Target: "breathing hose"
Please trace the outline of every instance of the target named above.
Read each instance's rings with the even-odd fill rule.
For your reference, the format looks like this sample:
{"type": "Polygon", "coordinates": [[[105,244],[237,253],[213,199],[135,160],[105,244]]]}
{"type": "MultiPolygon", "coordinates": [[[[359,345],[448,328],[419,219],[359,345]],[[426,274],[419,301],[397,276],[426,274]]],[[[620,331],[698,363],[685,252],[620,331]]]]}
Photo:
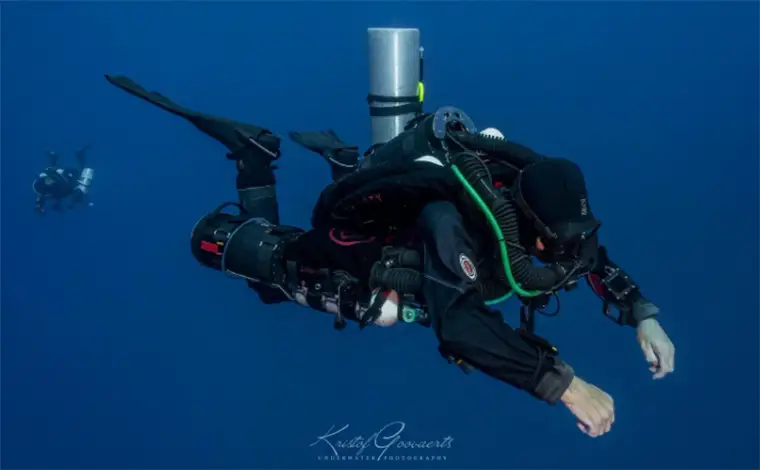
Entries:
{"type": "Polygon", "coordinates": [[[534,297],[545,293],[554,287],[559,276],[552,269],[535,266],[530,255],[521,248],[517,212],[511,201],[498,193],[492,185],[489,170],[478,155],[468,149],[473,147],[491,154],[510,155],[509,162],[519,170],[535,161],[535,154],[528,149],[504,140],[473,133],[474,125],[467,115],[457,108],[445,107],[432,114],[419,118],[421,122],[384,146],[383,151],[390,151],[390,155],[405,155],[411,150],[421,154],[441,149],[450,155],[449,166],[478,208],[484,215],[496,238],[503,271],[489,286],[484,286],[484,295],[496,295],[501,297],[486,301],[488,305],[499,304],[515,293],[523,297],[534,297]],[[452,154],[445,144],[437,142],[447,140],[456,143],[464,151],[452,154]],[[509,285],[511,291],[505,292],[505,283],[509,285]]]}
{"type": "Polygon", "coordinates": [[[530,149],[517,143],[508,141],[502,138],[480,134],[459,131],[457,132],[452,132],[451,136],[457,144],[465,149],[475,148],[489,155],[497,155],[501,156],[503,161],[520,170],[542,158],[530,149]]]}
{"type": "Polygon", "coordinates": [[[512,291],[498,299],[486,302],[490,305],[502,302],[515,293],[523,297],[535,297],[552,288],[557,283],[557,274],[550,269],[538,267],[533,264],[529,255],[519,250],[509,250],[507,245],[519,246],[519,231],[517,213],[511,202],[498,194],[490,184],[488,171],[484,163],[472,152],[463,152],[454,156],[450,167],[459,181],[484,215],[495,234],[505,274],[512,291]]]}

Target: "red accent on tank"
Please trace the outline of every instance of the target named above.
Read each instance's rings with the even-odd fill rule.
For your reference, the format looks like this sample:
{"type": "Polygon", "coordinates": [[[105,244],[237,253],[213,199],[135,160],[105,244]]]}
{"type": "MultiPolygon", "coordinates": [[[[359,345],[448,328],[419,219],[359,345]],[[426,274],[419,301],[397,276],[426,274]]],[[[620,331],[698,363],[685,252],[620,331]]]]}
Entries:
{"type": "Polygon", "coordinates": [[[493,185],[494,185],[495,188],[500,188],[504,186],[504,183],[500,181],[495,181],[493,185]]]}
{"type": "Polygon", "coordinates": [[[200,246],[201,250],[215,254],[219,254],[219,246],[216,244],[209,242],[205,241],[201,241],[201,242],[200,246]]]}

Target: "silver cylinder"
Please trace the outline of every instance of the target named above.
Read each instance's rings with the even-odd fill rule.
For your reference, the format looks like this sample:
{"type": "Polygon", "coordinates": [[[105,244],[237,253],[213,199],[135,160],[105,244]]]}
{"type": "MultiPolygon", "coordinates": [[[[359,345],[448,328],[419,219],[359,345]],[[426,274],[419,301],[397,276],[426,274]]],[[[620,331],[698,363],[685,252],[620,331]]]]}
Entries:
{"type": "Polygon", "coordinates": [[[81,193],[86,195],[89,191],[92,181],[94,177],[94,170],[90,168],[83,168],[77,181],[77,188],[81,193]]]}
{"type": "MultiPolygon", "coordinates": [[[[368,28],[369,84],[369,94],[383,97],[408,98],[417,96],[420,77],[420,31],[415,28],[368,28]]],[[[371,116],[372,144],[386,143],[401,133],[405,125],[417,114],[413,112],[395,116],[371,116]]],[[[387,103],[369,99],[369,108],[392,108],[407,105],[409,103],[387,103]]]]}

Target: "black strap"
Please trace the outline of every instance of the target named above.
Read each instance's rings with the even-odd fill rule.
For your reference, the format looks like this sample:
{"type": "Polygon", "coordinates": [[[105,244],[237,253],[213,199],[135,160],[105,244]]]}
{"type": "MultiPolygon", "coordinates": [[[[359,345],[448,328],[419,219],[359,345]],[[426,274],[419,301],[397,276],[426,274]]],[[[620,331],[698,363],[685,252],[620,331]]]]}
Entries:
{"type": "Polygon", "coordinates": [[[360,330],[372,324],[380,317],[381,313],[381,307],[386,301],[388,297],[386,291],[379,291],[374,300],[365,313],[362,315],[360,323],[360,330]]]}
{"type": "Polygon", "coordinates": [[[382,117],[399,116],[412,113],[418,114],[422,112],[422,104],[419,100],[419,96],[409,96],[395,97],[370,94],[367,97],[371,117],[382,117]],[[392,103],[401,104],[400,106],[380,107],[372,105],[375,103],[392,103]]]}
{"type": "Polygon", "coordinates": [[[356,304],[355,288],[359,281],[345,271],[337,271],[333,274],[332,285],[336,287],[337,293],[338,311],[335,315],[333,326],[336,330],[342,330],[347,327],[346,316],[351,315],[353,318],[356,304]]]}
{"type": "Polygon", "coordinates": [[[526,304],[522,305],[520,311],[520,327],[515,331],[521,336],[523,340],[537,348],[541,353],[552,357],[558,355],[558,351],[556,347],[544,338],[535,334],[535,316],[536,312],[547,305],[548,300],[539,297],[528,300],[526,304]]]}
{"type": "Polygon", "coordinates": [[[533,333],[535,329],[535,308],[531,304],[527,305],[520,306],[520,329],[528,332],[533,333]]]}
{"type": "Polygon", "coordinates": [[[454,355],[449,353],[447,349],[440,344],[438,348],[440,354],[446,359],[449,364],[454,364],[458,366],[462,372],[468,375],[477,370],[477,369],[468,362],[454,355]]]}
{"type": "Polygon", "coordinates": [[[298,287],[299,281],[299,275],[298,277],[299,268],[297,262],[292,260],[288,260],[285,262],[286,272],[286,281],[292,289],[298,287]]]}
{"type": "MultiPolygon", "coordinates": [[[[537,312],[540,313],[547,307],[552,297],[553,296],[544,294],[536,297],[526,298],[520,298],[523,303],[520,309],[520,329],[529,333],[533,334],[535,330],[535,317],[537,312]]],[[[550,314],[544,313],[545,316],[554,316],[557,314],[555,313],[550,314]]]]}
{"type": "Polygon", "coordinates": [[[374,102],[379,103],[415,103],[419,102],[419,98],[417,95],[411,96],[404,96],[398,97],[369,94],[367,97],[367,101],[370,105],[374,102]]]}

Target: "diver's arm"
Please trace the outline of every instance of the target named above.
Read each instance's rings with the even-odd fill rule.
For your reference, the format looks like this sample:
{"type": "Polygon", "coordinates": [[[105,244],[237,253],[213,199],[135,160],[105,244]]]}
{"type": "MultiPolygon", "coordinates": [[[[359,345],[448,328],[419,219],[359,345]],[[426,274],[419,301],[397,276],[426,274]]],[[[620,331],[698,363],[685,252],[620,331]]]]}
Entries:
{"type": "Polygon", "coordinates": [[[603,300],[603,313],[620,325],[626,325],[636,328],[636,338],[641,348],[654,379],[660,379],[673,372],[675,365],[675,347],[665,331],[657,319],[659,308],[641,294],[637,284],[632,280],[628,274],[608,258],[605,247],[600,247],[598,251],[598,257],[594,267],[587,277],[587,281],[591,288],[603,300]],[[612,306],[620,313],[614,316],[611,311],[612,306]]]}
{"type": "Polygon", "coordinates": [[[556,403],[566,391],[574,376],[573,370],[557,358],[545,347],[538,342],[512,329],[504,322],[500,313],[487,307],[477,287],[478,273],[471,261],[475,259],[474,245],[464,226],[462,218],[453,205],[447,202],[437,202],[428,205],[421,214],[419,226],[425,247],[425,272],[426,278],[423,293],[427,307],[433,318],[433,325],[440,342],[440,350],[444,355],[463,360],[484,373],[524,390],[552,404],[556,403]]]}
{"type": "Polygon", "coordinates": [[[660,309],[642,295],[638,286],[628,274],[609,258],[605,247],[600,246],[598,250],[598,257],[594,267],[586,277],[587,282],[592,290],[603,302],[603,313],[621,325],[636,327],[644,320],[657,317],[660,309]],[[619,312],[616,316],[612,310],[613,306],[619,312]]]}
{"type": "Polygon", "coordinates": [[[32,182],[32,190],[36,197],[34,208],[35,212],[42,214],[44,214],[45,210],[45,205],[47,197],[44,191],[44,186],[41,179],[45,174],[44,172],[32,182]]]}

